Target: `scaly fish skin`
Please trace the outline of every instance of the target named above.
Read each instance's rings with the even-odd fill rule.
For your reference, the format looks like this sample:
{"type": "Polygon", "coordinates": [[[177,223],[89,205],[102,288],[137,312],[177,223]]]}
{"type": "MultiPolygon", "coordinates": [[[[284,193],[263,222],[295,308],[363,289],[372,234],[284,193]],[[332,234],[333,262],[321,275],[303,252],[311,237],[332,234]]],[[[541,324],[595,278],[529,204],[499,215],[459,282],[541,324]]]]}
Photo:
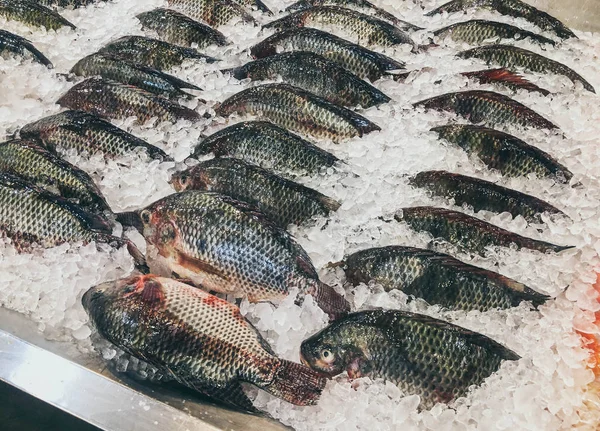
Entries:
{"type": "Polygon", "coordinates": [[[421,397],[420,409],[432,408],[437,402],[447,403],[465,394],[471,385],[478,385],[499,369],[503,360],[519,360],[518,355],[488,337],[428,316],[398,310],[371,310],[352,314],[335,322],[303,342],[301,346],[301,355],[304,363],[324,374],[334,376],[346,371],[351,379],[362,377],[381,378],[394,383],[406,394],[415,394],[421,397]]]}
{"type": "Polygon", "coordinates": [[[325,385],[325,379],[305,366],[277,358],[268,344],[254,327],[242,316],[237,306],[217,297],[174,280],[153,275],[141,275],[102,284],[91,288],[82,297],[83,306],[100,334],[115,345],[136,357],[152,364],[175,378],[180,383],[232,406],[250,411],[257,411],[242,389],[241,382],[250,383],[289,402],[299,405],[308,405],[316,403],[325,385]]]}
{"type": "Polygon", "coordinates": [[[183,13],[191,18],[205,22],[210,26],[217,27],[228,23],[235,18],[240,18],[243,22],[252,23],[256,22],[252,16],[245,11],[241,5],[233,1],[227,0],[168,0],[168,4],[178,11],[183,13]]]}
{"type": "Polygon", "coordinates": [[[515,68],[519,67],[531,72],[542,73],[551,73],[565,76],[570,79],[573,83],[580,82],[586,90],[595,93],[594,87],[579,74],[565,65],[533,52],[522,48],[508,45],[490,45],[479,47],[458,53],[457,57],[466,59],[475,58],[485,61],[488,64],[497,64],[503,67],[510,68],[515,68]]]}
{"type": "Polygon", "coordinates": [[[169,100],[133,86],[122,84],[114,81],[97,78],[89,78],[74,86],[57,101],[58,105],[75,110],[81,110],[105,118],[123,119],[134,115],[140,123],[144,123],[155,116],[160,121],[176,122],[180,118],[193,121],[199,118],[199,113],[169,100]]]}
{"type": "Polygon", "coordinates": [[[474,90],[452,93],[448,93],[418,102],[412,105],[418,107],[422,106],[426,108],[453,112],[465,118],[474,124],[483,123],[490,125],[500,124],[504,123],[543,129],[558,129],[558,127],[526,106],[504,95],[490,91],[474,90]]]}
{"type": "Polygon", "coordinates": [[[426,189],[432,196],[441,196],[447,199],[452,199],[456,205],[461,206],[467,204],[476,212],[483,210],[499,213],[508,212],[514,217],[521,216],[531,222],[539,223],[543,221],[540,216],[542,213],[559,214],[565,215],[560,210],[538,198],[480,179],[452,173],[445,171],[424,171],[410,178],[409,183],[414,186],[426,189]]]}
{"type": "Polygon", "coordinates": [[[317,54],[303,51],[278,54],[257,60],[231,70],[231,74],[237,79],[268,80],[274,80],[280,77],[285,82],[313,93],[335,104],[351,107],[359,106],[366,108],[389,102],[391,99],[379,90],[343,68],[337,64],[317,54]]]}
{"type": "Polygon", "coordinates": [[[415,44],[407,33],[387,22],[361,13],[356,11],[335,6],[317,6],[309,9],[296,12],[264,25],[263,28],[282,30],[286,30],[292,27],[315,27],[333,25],[353,34],[358,38],[360,44],[388,46],[393,46],[401,44],[408,44],[414,47],[415,44]]]}
{"type": "Polygon", "coordinates": [[[494,246],[510,247],[516,245],[517,249],[525,248],[542,252],[552,251],[557,252],[572,248],[572,246],[561,246],[542,241],[524,237],[463,213],[442,208],[425,206],[404,208],[394,216],[397,221],[406,223],[413,229],[417,231],[428,231],[434,239],[441,238],[465,250],[485,256],[487,247],[494,246]]]}
{"type": "Polygon", "coordinates": [[[518,177],[534,174],[541,178],[550,177],[561,183],[568,183],[573,175],[567,168],[560,164],[548,154],[537,148],[532,146],[513,136],[496,130],[474,125],[455,124],[432,128],[431,131],[438,133],[440,137],[460,147],[470,155],[475,155],[491,169],[497,169],[504,175],[510,177],[518,177]]]}
{"type": "Polygon", "coordinates": [[[49,68],[53,68],[53,66],[49,59],[42,54],[30,41],[22,37],[4,30],[0,29],[0,56],[4,53],[13,53],[26,58],[30,57],[35,61],[44,65],[49,68]]]}
{"type": "Polygon", "coordinates": [[[248,121],[235,124],[219,131],[201,141],[195,148],[193,156],[197,158],[212,153],[217,157],[234,157],[270,170],[287,177],[291,177],[317,174],[321,171],[337,163],[340,160],[330,153],[272,123],[263,121],[248,121]]]}
{"type": "Polygon", "coordinates": [[[73,8],[73,9],[81,7],[85,7],[89,5],[97,3],[102,0],[32,0],[44,6],[51,7],[73,8]]]}
{"type": "Polygon", "coordinates": [[[467,21],[456,23],[433,32],[434,35],[441,38],[451,37],[454,41],[461,42],[465,42],[473,45],[480,44],[489,39],[514,39],[519,40],[529,38],[536,43],[555,45],[553,40],[529,31],[524,30],[508,24],[494,21],[476,19],[467,21]]]}
{"type": "Polygon", "coordinates": [[[334,200],[314,190],[276,175],[266,170],[237,159],[229,158],[216,158],[201,163],[173,175],[171,183],[177,191],[190,190],[201,190],[210,191],[226,195],[240,201],[246,202],[255,207],[280,226],[284,228],[291,224],[299,225],[316,216],[326,216],[339,208],[340,204],[334,200]]]}
{"type": "Polygon", "coordinates": [[[5,17],[6,19],[19,21],[25,24],[37,27],[44,27],[48,30],[57,30],[64,26],[68,26],[75,30],[77,27],[68,21],[56,12],[31,0],[0,0],[0,16],[5,17]]]}
{"type": "Polygon", "coordinates": [[[52,151],[64,151],[75,150],[79,155],[102,153],[108,159],[119,157],[142,150],[151,158],[166,161],[173,160],[165,152],[160,149],[96,116],[85,112],[68,110],[54,115],[48,116],[22,127],[19,132],[20,138],[40,140],[46,148],[52,151]]]}
{"type": "Polygon", "coordinates": [[[262,58],[276,54],[282,51],[308,51],[313,52],[335,62],[360,78],[375,81],[391,71],[404,69],[405,63],[392,59],[384,55],[320,30],[307,27],[301,27],[278,32],[252,47],[250,51],[254,58],[262,58]]]}
{"type": "Polygon", "coordinates": [[[493,309],[507,309],[518,305],[523,301],[528,301],[537,306],[548,300],[548,296],[537,293],[523,284],[497,273],[464,263],[448,255],[418,248],[397,246],[363,249],[344,258],[343,267],[347,280],[354,285],[373,281],[383,286],[386,291],[397,289],[402,290],[405,294],[420,298],[432,305],[440,305],[449,309],[469,311],[473,310],[486,311],[493,309]]]}
{"type": "Polygon", "coordinates": [[[210,45],[226,46],[230,43],[222,33],[200,22],[196,21],[189,17],[173,10],[162,8],[158,8],[153,10],[139,14],[135,17],[141,22],[144,29],[149,29],[157,32],[160,38],[171,44],[191,47],[192,44],[197,44],[199,48],[204,48],[210,45]]]}
{"type": "Polygon", "coordinates": [[[380,127],[356,113],[345,108],[333,104],[307,91],[285,84],[265,84],[246,89],[232,96],[220,104],[215,110],[218,115],[228,116],[234,113],[257,115],[270,120],[283,127],[316,137],[327,138],[337,141],[357,136],[362,136],[371,132],[381,130],[380,127]]]}

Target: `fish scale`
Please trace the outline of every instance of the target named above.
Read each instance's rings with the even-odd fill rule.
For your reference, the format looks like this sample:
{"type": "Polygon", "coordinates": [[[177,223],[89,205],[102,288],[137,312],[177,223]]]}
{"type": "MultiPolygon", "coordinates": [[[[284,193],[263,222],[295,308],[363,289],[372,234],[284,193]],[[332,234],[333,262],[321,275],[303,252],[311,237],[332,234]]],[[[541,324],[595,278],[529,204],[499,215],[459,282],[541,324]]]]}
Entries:
{"type": "Polygon", "coordinates": [[[53,68],[53,66],[49,59],[37,49],[35,47],[30,41],[22,37],[4,30],[0,29],[0,54],[7,52],[17,54],[25,58],[30,57],[37,62],[46,66],[49,68],[53,68]]]}
{"type": "Polygon", "coordinates": [[[229,0],[168,0],[168,4],[177,10],[197,20],[201,20],[214,27],[225,25],[235,18],[239,18],[246,22],[255,22],[254,18],[244,10],[240,4],[229,0]]]}
{"type": "Polygon", "coordinates": [[[37,27],[44,27],[48,30],[57,30],[64,26],[76,29],[75,25],[71,23],[55,11],[52,10],[34,1],[26,0],[0,0],[0,15],[6,18],[16,20],[37,27]]]}

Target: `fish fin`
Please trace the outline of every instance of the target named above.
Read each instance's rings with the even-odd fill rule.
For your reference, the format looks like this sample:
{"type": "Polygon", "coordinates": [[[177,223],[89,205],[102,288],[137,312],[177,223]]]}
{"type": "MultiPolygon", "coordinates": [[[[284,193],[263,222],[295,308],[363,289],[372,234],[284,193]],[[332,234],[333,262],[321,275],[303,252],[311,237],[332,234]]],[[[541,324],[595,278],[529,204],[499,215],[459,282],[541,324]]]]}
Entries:
{"type": "Polygon", "coordinates": [[[305,292],[313,297],[318,306],[326,313],[327,313],[331,320],[335,320],[346,315],[350,312],[350,306],[346,299],[332,287],[317,280],[311,280],[308,284],[305,292]]]}
{"type": "Polygon", "coordinates": [[[287,12],[294,12],[302,10],[305,10],[310,8],[313,7],[311,3],[309,1],[305,0],[300,0],[287,7],[285,10],[287,12]]]}
{"type": "Polygon", "coordinates": [[[222,279],[226,282],[230,282],[229,277],[224,273],[209,263],[200,259],[191,257],[179,252],[177,254],[177,260],[178,264],[182,266],[195,272],[199,272],[216,276],[222,279]]]}
{"type": "Polygon", "coordinates": [[[133,227],[141,233],[143,232],[143,224],[141,219],[139,213],[135,211],[129,212],[123,212],[115,214],[116,221],[120,223],[125,227],[133,227]]]}
{"type": "Polygon", "coordinates": [[[225,405],[236,409],[254,413],[258,413],[259,411],[252,403],[251,401],[245,393],[240,382],[238,381],[233,381],[222,387],[206,385],[206,383],[197,381],[193,381],[185,383],[199,392],[225,405]]]}
{"type": "Polygon", "coordinates": [[[343,267],[346,265],[346,261],[342,260],[342,261],[334,262],[330,262],[324,266],[326,267],[324,268],[334,268],[343,267]]]}
{"type": "Polygon", "coordinates": [[[520,75],[504,68],[496,68],[498,69],[493,69],[470,72],[463,72],[462,75],[471,78],[475,78],[484,83],[508,83],[520,88],[535,92],[539,92],[545,96],[550,94],[550,91],[541,88],[531,82],[520,75]]]}
{"type": "Polygon", "coordinates": [[[254,3],[258,10],[269,15],[273,15],[273,13],[262,0],[254,0],[254,3]]]}
{"type": "Polygon", "coordinates": [[[142,289],[140,295],[140,299],[144,302],[149,305],[158,305],[164,302],[165,298],[161,283],[151,278],[144,277],[140,277],[140,281],[142,282],[142,289]]]}
{"type": "Polygon", "coordinates": [[[297,405],[303,406],[316,404],[326,384],[326,379],[316,372],[306,366],[286,360],[280,360],[280,365],[271,383],[262,388],[271,394],[283,399],[288,402],[297,405]]]}
{"type": "Polygon", "coordinates": [[[337,201],[329,197],[324,195],[319,195],[318,199],[329,211],[334,212],[338,210],[342,204],[337,201]]]}
{"type": "Polygon", "coordinates": [[[108,234],[100,232],[96,232],[94,235],[94,239],[96,242],[108,244],[113,244],[120,248],[121,247],[126,246],[129,253],[132,257],[134,259],[134,263],[137,270],[144,274],[150,273],[149,267],[146,262],[146,258],[133,242],[127,239],[114,236],[112,234],[108,234]]]}
{"type": "Polygon", "coordinates": [[[228,73],[234,78],[237,80],[240,80],[245,79],[249,77],[248,73],[244,66],[240,66],[240,67],[225,69],[221,70],[221,73],[225,74],[228,73]]]}
{"type": "Polygon", "coordinates": [[[141,71],[158,76],[167,81],[176,87],[180,88],[185,88],[195,90],[202,91],[202,88],[174,76],[153,68],[142,64],[131,63],[133,66],[141,71]]]}

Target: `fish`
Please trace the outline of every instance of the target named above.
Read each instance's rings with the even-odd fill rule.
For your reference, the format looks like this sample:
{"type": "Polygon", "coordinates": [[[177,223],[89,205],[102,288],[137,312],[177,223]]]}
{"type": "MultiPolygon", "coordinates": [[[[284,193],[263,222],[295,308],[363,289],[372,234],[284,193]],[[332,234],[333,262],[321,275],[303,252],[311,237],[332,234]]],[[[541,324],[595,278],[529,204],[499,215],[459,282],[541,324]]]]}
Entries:
{"type": "Polygon", "coordinates": [[[7,53],[16,54],[24,58],[30,58],[39,63],[49,68],[53,68],[52,62],[28,40],[22,37],[7,31],[0,29],[0,55],[7,53]]]}
{"type": "Polygon", "coordinates": [[[496,64],[506,68],[522,68],[529,72],[544,73],[550,73],[567,77],[574,83],[580,82],[586,90],[595,93],[594,87],[580,75],[570,68],[560,63],[526,49],[508,45],[489,45],[471,49],[466,51],[459,52],[456,56],[460,58],[467,59],[476,58],[484,61],[488,64],[496,64]]]}
{"type": "Polygon", "coordinates": [[[85,7],[99,2],[99,0],[32,0],[37,3],[47,7],[55,7],[70,8],[74,9],[76,8],[85,7]]]}
{"type": "Polygon", "coordinates": [[[509,247],[514,246],[518,249],[528,249],[543,252],[560,252],[574,247],[572,246],[562,246],[543,241],[533,239],[516,234],[464,213],[437,207],[425,206],[404,208],[393,216],[397,221],[406,223],[413,229],[417,231],[428,231],[435,239],[440,238],[465,250],[485,256],[487,248],[491,246],[509,247]]]}
{"type": "Polygon", "coordinates": [[[85,80],[75,85],[56,102],[63,107],[75,110],[81,110],[104,118],[123,119],[134,115],[140,123],[144,123],[155,116],[160,121],[176,122],[179,118],[193,121],[199,119],[199,114],[192,110],[167,99],[136,87],[101,78],[93,77],[85,80]]]}
{"type": "Polygon", "coordinates": [[[65,26],[76,29],[76,26],[54,11],[34,1],[26,0],[0,0],[0,16],[4,17],[9,20],[15,20],[34,27],[44,27],[48,30],[57,30],[65,26]]]}
{"type": "Polygon", "coordinates": [[[541,178],[551,178],[560,183],[568,183],[574,175],[567,168],[559,163],[549,154],[511,135],[497,130],[475,125],[454,124],[431,128],[431,131],[437,133],[442,138],[460,147],[470,155],[475,155],[490,168],[499,170],[502,174],[508,177],[519,177],[533,174],[541,178]]]}
{"type": "Polygon", "coordinates": [[[466,72],[460,73],[465,77],[476,80],[483,84],[500,84],[512,90],[516,91],[524,89],[530,92],[537,92],[545,96],[549,95],[550,91],[539,87],[520,75],[505,68],[499,68],[495,69],[487,69],[478,71],[466,72]]]}
{"type": "Polygon", "coordinates": [[[99,52],[105,54],[113,55],[134,63],[146,66],[163,71],[182,64],[184,60],[190,59],[204,61],[208,63],[219,61],[218,59],[202,54],[194,49],[171,44],[160,40],[141,36],[124,36],[104,46],[99,52]]]}
{"type": "Polygon", "coordinates": [[[161,372],[171,376],[179,383],[232,407],[252,412],[257,411],[243,390],[242,383],[249,383],[292,404],[301,405],[311,405],[317,402],[326,382],[318,373],[303,365],[278,358],[267,342],[250,322],[243,317],[238,307],[213,295],[174,280],[150,274],[130,277],[97,285],[85,292],[82,298],[82,304],[98,333],[114,345],[133,356],[158,368],[161,372]]]}
{"type": "Polygon", "coordinates": [[[407,33],[387,22],[371,16],[366,15],[356,11],[336,6],[318,6],[295,12],[264,25],[263,29],[287,30],[293,27],[316,27],[333,25],[356,36],[361,44],[387,46],[393,46],[401,44],[407,44],[416,47],[414,42],[407,33]]]}
{"type": "Polygon", "coordinates": [[[413,104],[415,108],[419,107],[453,112],[465,118],[474,124],[483,123],[487,125],[506,124],[511,124],[542,129],[559,129],[556,125],[524,105],[509,97],[492,91],[469,90],[436,96],[413,104]]]}
{"type": "Polygon", "coordinates": [[[197,158],[213,153],[216,157],[233,157],[275,172],[280,175],[290,178],[308,175],[315,175],[340,162],[338,158],[332,154],[272,123],[264,121],[247,121],[238,123],[218,131],[202,140],[194,149],[193,156],[197,158]]]}
{"type": "Polygon", "coordinates": [[[420,395],[420,410],[429,409],[437,403],[447,403],[466,394],[470,386],[483,384],[484,380],[499,369],[503,361],[515,361],[520,359],[519,355],[486,336],[429,316],[404,311],[376,309],[354,313],[331,324],[321,331],[301,343],[301,361],[324,375],[335,376],[346,371],[350,380],[362,377],[381,378],[397,385],[405,395],[420,395]]]}
{"type": "Polygon", "coordinates": [[[19,131],[19,136],[24,139],[34,139],[39,141],[48,149],[53,152],[74,150],[78,155],[101,153],[107,160],[138,152],[143,151],[152,159],[163,161],[172,161],[171,157],[167,155],[164,151],[94,115],[81,111],[68,110],[54,115],[49,116],[23,126],[19,131]]]}
{"type": "Polygon", "coordinates": [[[511,39],[520,40],[529,38],[532,41],[541,44],[547,44],[555,46],[556,41],[529,31],[504,23],[486,20],[475,19],[470,21],[459,22],[440,29],[433,32],[434,36],[441,38],[451,37],[455,42],[465,42],[473,45],[482,43],[491,39],[511,39]]]}
{"type": "Polygon", "coordinates": [[[255,207],[279,226],[285,228],[291,224],[300,225],[317,216],[326,216],[335,211],[341,206],[338,202],[313,189],[283,178],[267,170],[234,158],[215,158],[198,164],[183,171],[177,172],[172,176],[170,183],[179,192],[186,190],[199,190],[210,191],[226,195],[255,207]]]}
{"type": "Polygon", "coordinates": [[[378,126],[362,116],[348,109],[333,104],[320,97],[299,88],[286,84],[266,84],[246,89],[230,97],[215,108],[216,115],[228,116],[234,113],[258,115],[288,129],[317,137],[326,138],[336,141],[357,136],[361,136],[382,129],[378,126]]]}
{"type": "Polygon", "coordinates": [[[0,172],[7,173],[23,178],[27,182],[59,195],[77,204],[88,212],[95,214],[113,214],[100,190],[89,175],[85,172],[51,152],[33,142],[24,140],[12,140],[0,143],[0,172]]]}
{"type": "Polygon", "coordinates": [[[562,39],[577,38],[575,34],[561,22],[547,13],[519,0],[453,0],[425,14],[427,16],[432,16],[444,12],[452,13],[457,12],[465,12],[470,9],[477,8],[482,8],[495,11],[501,14],[524,19],[532,23],[543,30],[552,32],[562,39]]]}
{"type": "Polygon", "coordinates": [[[405,68],[405,63],[391,58],[323,31],[307,27],[301,27],[282,31],[272,35],[250,48],[251,55],[255,58],[262,58],[273,55],[282,51],[308,51],[313,52],[335,62],[360,78],[369,80],[373,82],[385,75],[405,68]]]}
{"type": "Polygon", "coordinates": [[[235,18],[241,19],[242,22],[256,24],[255,19],[248,13],[244,9],[241,5],[236,2],[228,0],[168,0],[168,5],[190,17],[196,20],[202,21],[213,27],[217,27],[227,24],[235,18]]]}
{"type": "Polygon", "coordinates": [[[139,14],[135,17],[142,23],[143,28],[155,31],[165,41],[172,44],[190,47],[195,44],[200,48],[204,48],[210,45],[224,46],[230,44],[229,40],[220,32],[208,26],[174,10],[162,8],[158,8],[153,10],[139,14]]]}
{"type": "Polygon", "coordinates": [[[440,196],[448,199],[452,199],[457,206],[468,205],[476,212],[484,210],[499,213],[508,212],[514,217],[521,216],[530,222],[542,223],[541,214],[545,213],[565,215],[562,211],[540,199],[481,179],[443,171],[423,171],[409,178],[409,185],[425,189],[433,196],[440,196]]]}
{"type": "Polygon", "coordinates": [[[379,90],[337,64],[315,53],[303,51],[298,51],[278,54],[254,61],[228,71],[235,78],[240,80],[249,78],[253,80],[274,80],[280,77],[284,82],[313,93],[325,99],[334,104],[350,107],[360,106],[366,108],[389,102],[391,99],[379,90]]]}
{"type": "Polygon", "coordinates": [[[190,98],[193,96],[182,89],[189,89],[201,91],[201,88],[178,78],[147,66],[139,65],[128,61],[116,56],[104,53],[95,53],[81,59],[71,68],[70,73],[84,77],[98,76],[108,80],[112,80],[124,84],[135,86],[149,92],[171,98],[183,97],[190,98]]]}
{"type": "Polygon", "coordinates": [[[174,273],[207,290],[248,298],[252,302],[280,300],[290,294],[290,290],[298,289],[300,296],[312,295],[319,306],[334,319],[350,310],[346,300],[331,287],[321,282],[309,257],[292,236],[250,205],[218,193],[193,190],[187,190],[163,198],[138,211],[126,215],[121,212],[119,220],[125,225],[133,226],[142,232],[150,249],[158,253],[157,261],[174,273]]]}
{"type": "Polygon", "coordinates": [[[536,307],[546,302],[551,297],[539,293],[519,282],[497,273],[462,262],[449,255],[419,248],[399,246],[389,246],[362,250],[345,257],[341,265],[345,273],[347,281],[354,285],[361,283],[369,284],[372,280],[388,291],[398,289],[409,295],[422,299],[431,305],[439,305],[448,309],[469,311],[478,310],[483,312],[495,309],[507,309],[517,306],[524,301],[530,302],[536,307]]]}

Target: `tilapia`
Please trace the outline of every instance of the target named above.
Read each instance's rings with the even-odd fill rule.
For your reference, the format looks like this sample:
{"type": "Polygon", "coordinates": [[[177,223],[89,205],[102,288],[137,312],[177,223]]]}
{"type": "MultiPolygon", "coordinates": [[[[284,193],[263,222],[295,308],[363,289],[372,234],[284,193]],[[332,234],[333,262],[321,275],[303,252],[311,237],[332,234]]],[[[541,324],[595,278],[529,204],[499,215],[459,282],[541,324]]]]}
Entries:
{"type": "Polygon", "coordinates": [[[219,60],[214,58],[200,53],[195,49],[178,46],[156,39],[140,36],[125,36],[104,46],[99,52],[117,56],[130,62],[140,64],[160,70],[170,69],[174,66],[181,65],[183,61],[189,59],[206,61],[208,64],[219,60]]]}
{"type": "Polygon", "coordinates": [[[149,157],[163,161],[173,160],[164,151],[94,115],[81,111],[68,110],[54,115],[48,116],[22,127],[19,132],[19,137],[27,139],[35,139],[41,141],[45,147],[52,151],[65,151],[74,150],[78,155],[102,153],[106,159],[114,158],[141,151],[146,152],[149,157]]]}
{"type": "Polygon", "coordinates": [[[340,204],[336,201],[315,190],[278,176],[267,170],[234,158],[215,158],[198,164],[183,171],[175,173],[171,179],[171,183],[177,191],[190,190],[201,190],[210,191],[230,196],[237,200],[245,202],[255,207],[280,226],[284,228],[291,224],[299,225],[317,216],[326,216],[339,208],[340,204]]]}
{"type": "Polygon", "coordinates": [[[276,80],[279,76],[285,82],[313,93],[335,104],[351,107],[359,106],[366,108],[389,102],[391,99],[379,90],[337,64],[317,54],[303,51],[278,54],[254,61],[228,71],[237,79],[268,80],[276,80]]]}
{"type": "Polygon", "coordinates": [[[20,140],[13,140],[0,143],[0,172],[7,173],[21,177],[26,181],[72,201],[90,213],[99,214],[113,214],[103,195],[90,176],[85,172],[42,147],[30,141],[20,140]]]}
{"type": "Polygon", "coordinates": [[[306,10],[298,11],[271,22],[262,27],[268,29],[287,30],[293,27],[317,27],[333,25],[356,36],[361,44],[387,46],[392,46],[402,44],[408,44],[414,47],[416,46],[408,34],[388,22],[361,13],[356,11],[335,6],[317,6],[306,10]]]}
{"type": "Polygon", "coordinates": [[[153,10],[139,14],[136,16],[141,23],[144,29],[156,31],[160,38],[170,43],[178,45],[189,46],[195,44],[200,48],[204,48],[210,45],[224,46],[230,43],[222,33],[210,27],[187,16],[173,10],[162,8],[158,8],[153,10]]]}
{"type": "Polygon", "coordinates": [[[468,205],[476,212],[483,210],[499,213],[508,212],[514,217],[521,216],[529,221],[538,223],[542,221],[540,215],[544,213],[565,215],[560,210],[538,198],[480,179],[444,171],[425,171],[417,174],[409,179],[409,183],[414,186],[426,189],[431,195],[453,200],[457,206],[468,205]]]}
{"type": "Polygon", "coordinates": [[[453,112],[465,118],[473,123],[484,123],[488,125],[503,124],[503,123],[543,129],[559,129],[551,122],[524,105],[504,95],[490,91],[472,90],[454,93],[449,93],[421,101],[412,105],[416,107],[423,107],[427,109],[433,109],[453,112]]]}
{"type": "Polygon", "coordinates": [[[432,16],[444,12],[452,13],[455,12],[465,12],[469,9],[476,8],[483,8],[493,10],[502,14],[524,19],[532,23],[541,29],[553,32],[558,36],[564,39],[573,37],[577,39],[577,36],[561,22],[557,19],[546,13],[526,3],[519,0],[453,0],[427,13],[426,16],[432,16]]]}
{"type": "Polygon", "coordinates": [[[433,32],[434,36],[442,38],[451,37],[454,41],[461,42],[465,42],[473,45],[477,45],[491,39],[499,40],[502,39],[511,39],[520,40],[528,38],[532,41],[541,44],[546,44],[555,45],[555,41],[546,37],[537,34],[508,24],[494,21],[476,19],[463,22],[456,23],[433,32]]]}
{"type": "Polygon", "coordinates": [[[99,76],[105,79],[135,86],[152,93],[172,98],[185,97],[191,97],[191,95],[182,89],[202,90],[201,88],[178,78],[147,66],[139,65],[128,61],[119,57],[105,53],[95,53],[81,59],[71,68],[70,72],[77,75],[85,77],[99,76]]]}
{"type": "Polygon", "coordinates": [[[37,27],[44,27],[48,30],[57,30],[64,26],[76,29],[76,26],[68,21],[55,11],[52,10],[31,0],[0,0],[0,16],[4,17],[9,20],[14,20],[19,21],[25,24],[37,27]]]}
{"type": "Polygon", "coordinates": [[[497,69],[487,69],[478,71],[466,72],[460,73],[465,77],[476,80],[483,84],[500,84],[514,91],[525,90],[532,92],[537,92],[545,96],[551,94],[548,90],[541,88],[518,74],[504,68],[499,68],[497,69]]]}
{"type": "Polygon", "coordinates": [[[336,317],[348,311],[349,307],[345,299],[331,287],[320,282],[312,263],[306,253],[285,230],[277,226],[263,214],[247,204],[217,193],[189,190],[168,196],[126,217],[121,213],[121,223],[133,225],[140,229],[150,247],[158,252],[157,260],[179,276],[187,279],[205,289],[247,298],[250,302],[278,300],[288,295],[291,289],[297,289],[302,294],[311,294],[318,305],[332,317],[336,317]]]}
{"type": "Polygon", "coordinates": [[[154,117],[161,121],[175,122],[180,118],[193,121],[199,119],[199,114],[192,110],[167,99],[136,87],[95,77],[89,78],[74,86],[56,102],[66,108],[85,111],[98,116],[108,118],[118,118],[122,119],[132,116],[136,116],[139,122],[143,123],[154,117]]]}
{"type": "Polygon", "coordinates": [[[444,126],[435,127],[430,130],[435,132],[443,139],[457,145],[470,155],[476,155],[484,164],[493,169],[497,169],[504,175],[510,177],[516,177],[534,174],[541,178],[550,177],[561,183],[568,183],[573,175],[567,168],[560,164],[549,154],[511,135],[496,130],[474,125],[453,124],[444,126]]]}
{"type": "Polygon", "coordinates": [[[313,52],[335,62],[360,78],[375,81],[385,75],[396,70],[404,69],[405,64],[384,55],[348,41],[326,32],[317,29],[300,27],[278,32],[250,48],[251,55],[255,58],[263,58],[284,51],[308,51],[313,52]]]}
{"type": "Polygon", "coordinates": [[[220,104],[215,110],[218,115],[228,116],[234,113],[258,115],[286,128],[317,137],[328,138],[336,141],[357,136],[362,136],[371,132],[381,130],[380,127],[358,114],[348,109],[333,104],[305,90],[285,84],[266,84],[246,89],[232,96],[220,104]]]}
{"type": "Polygon", "coordinates": [[[470,386],[483,384],[484,380],[499,369],[503,361],[521,359],[517,354],[491,339],[483,335],[429,316],[396,310],[370,310],[352,314],[335,322],[303,342],[301,346],[301,357],[303,362],[315,370],[329,376],[335,376],[347,370],[350,380],[362,377],[381,378],[394,383],[407,395],[415,394],[421,397],[420,409],[429,409],[437,403],[447,403],[466,394],[470,386]]]}
{"type": "Polygon", "coordinates": [[[595,93],[594,87],[580,75],[570,68],[560,63],[526,49],[508,45],[489,45],[487,46],[479,47],[458,53],[457,57],[466,59],[475,58],[485,61],[488,64],[496,64],[506,68],[522,68],[529,72],[546,73],[550,73],[567,77],[574,83],[580,82],[586,90],[595,93]]]}
{"type": "Polygon", "coordinates": [[[422,299],[432,305],[440,305],[449,309],[470,311],[474,310],[485,311],[493,309],[504,309],[517,306],[523,301],[530,301],[535,307],[542,304],[550,298],[533,290],[521,283],[497,273],[464,263],[448,255],[428,250],[410,247],[395,246],[362,250],[347,256],[342,263],[347,281],[355,285],[373,281],[381,285],[387,291],[398,289],[409,295],[422,299]]]}
{"type": "Polygon", "coordinates": [[[223,129],[204,139],[195,147],[193,157],[199,157],[212,153],[217,157],[233,157],[272,170],[281,175],[288,177],[308,175],[314,175],[339,162],[339,159],[330,153],[272,123],[263,121],[249,121],[238,123],[223,129]]]}
{"type": "Polygon", "coordinates": [[[308,405],[316,403],[325,385],[325,379],[308,367],[276,357],[268,343],[252,325],[242,316],[237,306],[217,297],[174,280],[153,275],[142,275],[101,284],[91,288],[82,296],[82,303],[99,334],[124,351],[156,367],[162,372],[173,377],[180,383],[228,405],[250,411],[257,411],[242,389],[241,382],[250,383],[280,398],[297,405],[308,405]]]}
{"type": "Polygon", "coordinates": [[[24,58],[31,58],[35,61],[44,65],[53,69],[53,65],[49,59],[37,49],[35,47],[30,41],[22,37],[4,30],[0,29],[0,56],[6,53],[16,54],[24,58]]]}
{"type": "Polygon", "coordinates": [[[406,223],[416,231],[427,231],[436,239],[441,238],[468,251],[477,253],[483,256],[486,254],[486,248],[492,246],[510,247],[514,245],[519,249],[525,248],[542,252],[558,252],[572,248],[572,246],[561,246],[538,240],[533,239],[516,234],[464,213],[436,207],[425,206],[404,208],[394,216],[397,221],[406,223]]]}
{"type": "Polygon", "coordinates": [[[248,13],[244,9],[240,4],[230,0],[168,0],[168,4],[175,9],[196,20],[202,21],[213,27],[217,27],[228,23],[235,18],[241,19],[243,22],[252,23],[256,23],[253,17],[248,13]]]}

